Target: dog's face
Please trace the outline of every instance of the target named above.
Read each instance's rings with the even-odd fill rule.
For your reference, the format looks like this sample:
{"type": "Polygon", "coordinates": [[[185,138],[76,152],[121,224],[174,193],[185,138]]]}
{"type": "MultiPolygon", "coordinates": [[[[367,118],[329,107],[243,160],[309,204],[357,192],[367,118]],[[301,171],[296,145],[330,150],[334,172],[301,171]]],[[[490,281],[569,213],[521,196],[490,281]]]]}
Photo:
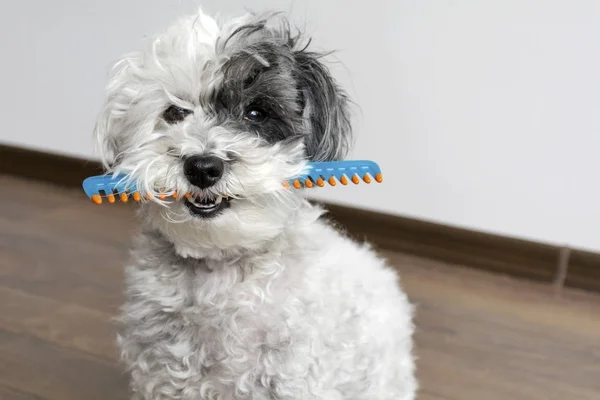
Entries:
{"type": "Polygon", "coordinates": [[[286,22],[280,17],[245,17],[220,26],[210,17],[200,13],[180,21],[150,43],[146,50],[126,57],[116,65],[108,88],[109,96],[96,128],[96,136],[101,145],[103,159],[109,171],[127,173],[144,192],[155,193],[155,200],[144,205],[144,215],[151,225],[171,239],[180,253],[187,256],[206,256],[210,248],[221,251],[255,247],[262,241],[272,238],[283,229],[287,217],[298,205],[297,194],[283,188],[282,182],[302,173],[307,160],[321,161],[343,158],[350,142],[350,128],[346,97],[319,60],[320,56],[307,50],[297,37],[293,37],[286,22]],[[179,200],[157,200],[159,190],[168,195],[176,191],[179,200]]]}

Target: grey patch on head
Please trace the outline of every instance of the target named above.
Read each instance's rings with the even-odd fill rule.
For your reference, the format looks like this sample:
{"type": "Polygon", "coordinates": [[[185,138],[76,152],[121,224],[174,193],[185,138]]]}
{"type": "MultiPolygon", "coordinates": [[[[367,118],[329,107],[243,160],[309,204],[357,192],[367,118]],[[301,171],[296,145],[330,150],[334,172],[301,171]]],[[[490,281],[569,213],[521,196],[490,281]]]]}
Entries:
{"type": "Polygon", "coordinates": [[[310,134],[306,143],[307,150],[312,159],[320,161],[341,159],[345,157],[352,144],[352,133],[349,108],[349,102],[346,94],[337,84],[328,69],[320,60],[324,55],[308,51],[304,49],[295,53],[297,69],[296,74],[302,94],[302,103],[306,120],[310,123],[310,134]]]}
{"type": "Polygon", "coordinates": [[[275,143],[293,136],[303,136],[308,160],[319,161],[343,159],[352,144],[352,134],[348,99],[345,93],[337,84],[328,69],[322,62],[324,54],[306,50],[311,41],[303,40],[301,33],[293,34],[288,21],[280,14],[267,14],[254,17],[245,24],[236,28],[217,42],[216,49],[224,61],[221,67],[223,82],[203,105],[223,124],[233,125],[240,130],[254,133],[269,143],[275,143]],[[254,107],[265,111],[269,118],[259,124],[244,119],[244,114],[254,107]]]}

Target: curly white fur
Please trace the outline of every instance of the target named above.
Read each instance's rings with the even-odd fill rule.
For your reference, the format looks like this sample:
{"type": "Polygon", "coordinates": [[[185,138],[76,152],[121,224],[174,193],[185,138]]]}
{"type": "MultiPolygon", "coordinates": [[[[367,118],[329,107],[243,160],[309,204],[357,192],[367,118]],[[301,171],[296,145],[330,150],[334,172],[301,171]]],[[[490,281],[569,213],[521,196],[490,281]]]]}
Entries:
{"type": "Polygon", "coordinates": [[[96,134],[108,172],[126,172],[144,191],[153,192],[160,188],[179,193],[179,201],[146,201],[140,208],[142,227],[126,270],[127,299],[122,312],[123,330],[119,338],[123,359],[131,374],[134,400],[267,400],[272,399],[375,400],[413,400],[417,389],[412,352],[412,307],[399,287],[395,273],[367,246],[354,243],[322,219],[323,210],[307,202],[298,191],[285,190],[280,183],[304,171],[307,160],[340,158],[350,141],[346,99],[313,52],[309,53],[290,35],[285,23],[272,27],[272,17],[245,17],[220,25],[202,12],[181,20],[151,42],[145,51],[129,55],[117,64],[108,89],[108,100],[97,125],[96,134]],[[201,189],[193,186],[182,171],[182,161],[189,155],[210,153],[225,162],[223,177],[212,187],[201,189]],[[184,204],[181,193],[231,196],[230,207],[214,218],[197,218],[184,204]],[[257,100],[272,118],[263,124],[246,122],[241,115],[257,100]],[[187,110],[185,119],[173,124],[161,117],[170,105],[187,110]]]}

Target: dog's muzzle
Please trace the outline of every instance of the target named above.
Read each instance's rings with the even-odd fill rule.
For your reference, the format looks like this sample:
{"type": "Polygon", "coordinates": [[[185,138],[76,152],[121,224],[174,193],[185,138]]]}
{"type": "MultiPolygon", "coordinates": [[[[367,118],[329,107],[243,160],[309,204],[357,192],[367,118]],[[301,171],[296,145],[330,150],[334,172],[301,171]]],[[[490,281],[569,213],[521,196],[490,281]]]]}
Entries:
{"type": "Polygon", "coordinates": [[[200,188],[205,189],[216,184],[222,176],[224,171],[224,163],[220,158],[209,155],[195,155],[187,158],[184,162],[183,170],[185,175],[191,184],[200,188]]]}
{"type": "MultiPolygon", "coordinates": [[[[184,173],[189,182],[193,185],[201,189],[205,189],[214,185],[220,180],[223,175],[224,169],[224,163],[220,158],[210,155],[194,155],[185,159],[183,167],[184,173]]],[[[191,214],[197,217],[206,219],[214,217],[230,206],[230,199],[221,195],[214,195],[207,192],[202,194],[193,194],[185,199],[185,204],[191,214]]]]}

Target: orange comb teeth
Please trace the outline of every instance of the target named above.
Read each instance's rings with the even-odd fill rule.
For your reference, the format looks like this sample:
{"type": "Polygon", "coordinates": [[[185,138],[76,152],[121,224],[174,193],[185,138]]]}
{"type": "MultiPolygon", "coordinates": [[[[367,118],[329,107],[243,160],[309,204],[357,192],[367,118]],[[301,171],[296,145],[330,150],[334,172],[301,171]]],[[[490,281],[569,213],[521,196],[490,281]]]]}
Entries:
{"type": "MultiPolygon", "coordinates": [[[[314,181],[314,178],[298,179],[291,181],[286,181],[282,182],[283,187],[287,189],[291,186],[296,189],[307,188],[312,188],[316,186],[321,187],[325,187],[327,183],[331,186],[336,186],[338,181],[343,185],[347,185],[350,181],[358,186],[361,180],[368,184],[374,180],[380,184],[383,180],[382,174],[378,173],[373,176],[367,173],[362,176],[355,173],[350,179],[345,175],[338,176],[332,175],[325,179],[321,176],[314,181]]],[[[152,200],[156,195],[161,200],[166,200],[167,196],[177,200],[179,195],[177,190],[170,194],[161,191],[157,194],[143,194],[137,192],[123,192],[119,194],[106,193],[106,199],[108,203],[114,204],[117,200],[117,195],[119,200],[124,203],[128,202],[130,197],[137,202],[141,202],[144,197],[148,200],[152,200]]],[[[103,197],[99,194],[95,194],[90,197],[93,202],[98,205],[103,204],[103,197]]],[[[187,193],[181,196],[187,199],[192,197],[192,193],[187,193]]]]}
{"type": "MultiPolygon", "coordinates": [[[[189,199],[195,194],[184,191],[177,191],[175,187],[169,187],[157,181],[150,186],[138,187],[140,183],[136,181],[135,176],[124,173],[119,174],[91,176],[85,179],[82,184],[84,192],[96,204],[102,204],[104,200],[109,203],[121,202],[127,203],[131,197],[136,202],[144,202],[144,198],[150,201],[159,199],[163,202],[176,201],[184,198],[189,199]]],[[[357,186],[361,181],[368,184],[374,182],[381,183],[383,179],[380,169],[376,162],[368,160],[354,160],[320,161],[316,162],[309,161],[303,166],[303,171],[281,183],[283,187],[297,189],[323,187],[328,186],[347,185],[351,182],[357,186]]]]}
{"type": "Polygon", "coordinates": [[[94,195],[92,195],[91,198],[94,203],[98,205],[102,204],[102,199],[100,195],[96,194],[94,195]]]}

